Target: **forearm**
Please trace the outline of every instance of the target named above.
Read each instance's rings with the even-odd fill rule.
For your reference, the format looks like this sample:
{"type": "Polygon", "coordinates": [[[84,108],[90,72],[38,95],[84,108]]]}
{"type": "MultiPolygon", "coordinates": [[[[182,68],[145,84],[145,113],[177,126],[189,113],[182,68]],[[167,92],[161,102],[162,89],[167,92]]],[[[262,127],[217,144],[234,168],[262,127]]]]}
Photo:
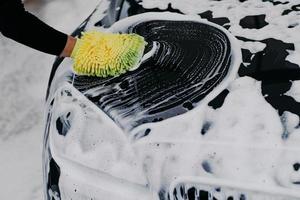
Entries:
{"type": "Polygon", "coordinates": [[[25,45],[35,49],[49,54],[56,55],[66,55],[67,57],[68,52],[63,52],[68,43],[67,42],[69,36],[54,29],[43,22],[36,17],[26,11],[25,10],[23,5],[20,0],[8,0],[0,3],[0,30],[5,36],[25,45]]]}
{"type": "Polygon", "coordinates": [[[71,55],[77,40],[77,39],[71,36],[68,36],[67,42],[63,50],[60,55],[60,57],[70,57],[71,55]]]}

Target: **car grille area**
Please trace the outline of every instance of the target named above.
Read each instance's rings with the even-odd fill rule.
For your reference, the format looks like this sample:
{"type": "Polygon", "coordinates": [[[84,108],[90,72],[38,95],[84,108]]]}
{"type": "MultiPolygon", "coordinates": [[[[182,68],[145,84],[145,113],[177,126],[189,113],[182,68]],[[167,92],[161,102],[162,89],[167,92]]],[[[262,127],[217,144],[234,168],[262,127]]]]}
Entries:
{"type": "Polygon", "coordinates": [[[293,195],[293,190],[287,190],[280,188],[269,188],[265,190],[262,186],[260,190],[246,186],[241,185],[241,188],[234,186],[229,186],[214,184],[216,185],[206,184],[186,184],[182,183],[176,185],[170,192],[167,199],[174,200],[293,200],[300,199],[300,197],[294,194],[293,195]]]}

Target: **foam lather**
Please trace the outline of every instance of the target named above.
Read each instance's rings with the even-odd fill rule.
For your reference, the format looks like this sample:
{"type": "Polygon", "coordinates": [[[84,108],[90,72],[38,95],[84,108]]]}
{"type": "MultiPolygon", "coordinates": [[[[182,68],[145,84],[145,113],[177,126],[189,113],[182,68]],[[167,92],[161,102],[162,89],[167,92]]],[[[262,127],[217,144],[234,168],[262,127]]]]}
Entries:
{"type": "Polygon", "coordinates": [[[145,55],[141,63],[137,69],[131,72],[117,77],[99,78],[87,76],[72,76],[70,79],[74,86],[106,113],[124,129],[130,130],[142,124],[160,121],[183,114],[197,106],[213,96],[228,84],[228,81],[234,78],[240,63],[240,49],[234,39],[223,28],[202,20],[188,16],[167,13],[149,13],[124,19],[114,24],[108,31],[142,35],[149,44],[145,47],[145,55]],[[145,56],[154,49],[154,51],[148,59],[144,59],[145,56]]]}
{"type": "Polygon", "coordinates": [[[146,43],[143,37],[136,34],[122,34],[106,33],[95,31],[88,32],[84,32],[82,38],[77,40],[76,44],[71,56],[74,61],[73,69],[77,75],[84,75],[102,77],[117,76],[124,73],[130,69],[137,66],[143,54],[146,43]]]}

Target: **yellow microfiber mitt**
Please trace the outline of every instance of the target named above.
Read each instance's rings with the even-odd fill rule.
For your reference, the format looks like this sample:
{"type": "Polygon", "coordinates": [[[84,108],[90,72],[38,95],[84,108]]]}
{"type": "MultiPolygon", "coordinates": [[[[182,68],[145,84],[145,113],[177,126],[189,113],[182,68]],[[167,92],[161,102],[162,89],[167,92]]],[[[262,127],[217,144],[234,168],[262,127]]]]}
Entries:
{"type": "Polygon", "coordinates": [[[107,33],[95,31],[84,32],[80,39],[77,39],[77,41],[71,56],[73,58],[74,62],[73,68],[76,74],[83,75],[103,77],[113,76],[117,76],[124,73],[130,69],[136,67],[142,58],[146,43],[143,37],[136,34],[123,34],[107,33]]]}

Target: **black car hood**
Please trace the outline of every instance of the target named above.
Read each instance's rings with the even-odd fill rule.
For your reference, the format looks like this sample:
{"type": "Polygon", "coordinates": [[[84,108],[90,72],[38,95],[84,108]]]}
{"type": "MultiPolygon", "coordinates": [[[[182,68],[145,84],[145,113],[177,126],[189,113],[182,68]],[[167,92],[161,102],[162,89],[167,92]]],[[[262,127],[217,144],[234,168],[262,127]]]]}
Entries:
{"type": "Polygon", "coordinates": [[[186,112],[192,109],[225,78],[231,66],[231,45],[227,35],[221,30],[208,24],[192,21],[149,20],[129,26],[123,31],[129,33],[136,33],[143,36],[148,43],[145,53],[149,51],[156,46],[154,54],[136,69],[118,77],[108,78],[101,78],[85,76],[80,76],[70,77],[70,82],[73,81],[73,85],[102,110],[104,111],[123,128],[130,129],[144,123],[160,121],[186,112]]]}

